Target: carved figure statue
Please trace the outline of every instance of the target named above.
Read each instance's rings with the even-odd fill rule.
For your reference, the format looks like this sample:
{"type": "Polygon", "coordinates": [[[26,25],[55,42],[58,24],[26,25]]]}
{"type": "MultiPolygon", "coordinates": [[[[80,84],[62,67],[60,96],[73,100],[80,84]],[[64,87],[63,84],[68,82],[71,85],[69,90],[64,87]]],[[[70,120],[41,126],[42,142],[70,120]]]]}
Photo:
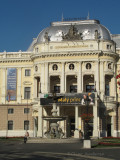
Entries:
{"type": "Polygon", "coordinates": [[[46,43],[50,41],[49,40],[48,32],[45,32],[44,38],[46,43]]]}
{"type": "Polygon", "coordinates": [[[82,38],[82,33],[78,33],[78,31],[76,27],[72,25],[71,25],[69,30],[67,34],[63,35],[65,34],[62,32],[62,36],[63,40],[81,40],[82,38]]]}
{"type": "Polygon", "coordinates": [[[94,35],[96,40],[100,38],[100,33],[98,33],[98,30],[95,30],[95,34],[94,35]]]}

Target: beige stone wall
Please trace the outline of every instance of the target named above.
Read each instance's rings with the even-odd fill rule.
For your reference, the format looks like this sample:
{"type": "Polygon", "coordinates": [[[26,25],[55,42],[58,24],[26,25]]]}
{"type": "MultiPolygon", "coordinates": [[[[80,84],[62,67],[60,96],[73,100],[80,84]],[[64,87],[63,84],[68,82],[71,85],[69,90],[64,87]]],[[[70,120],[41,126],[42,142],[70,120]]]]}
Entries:
{"type": "Polygon", "coordinates": [[[24,122],[25,120],[29,120],[29,125],[30,123],[29,130],[33,130],[33,123],[32,110],[32,106],[30,105],[28,105],[28,108],[30,108],[30,113],[27,114],[29,115],[25,114],[24,113],[24,108],[27,108],[27,105],[14,105],[16,106],[12,105],[0,105],[0,130],[3,131],[1,130],[6,130],[7,126],[7,120],[10,121],[8,120],[13,120],[13,130],[24,130],[24,122]],[[14,109],[14,113],[12,114],[8,114],[8,110],[9,108],[13,108],[14,109]]]}

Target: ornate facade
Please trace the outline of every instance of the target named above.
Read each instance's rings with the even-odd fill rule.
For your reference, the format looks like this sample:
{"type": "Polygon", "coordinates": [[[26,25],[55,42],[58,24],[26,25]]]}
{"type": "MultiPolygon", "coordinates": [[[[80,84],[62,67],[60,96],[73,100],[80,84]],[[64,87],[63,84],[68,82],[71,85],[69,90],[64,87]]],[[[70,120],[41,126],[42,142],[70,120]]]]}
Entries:
{"type": "Polygon", "coordinates": [[[31,137],[45,137],[45,133],[49,128],[50,123],[42,118],[45,116],[51,116],[52,104],[47,102],[49,98],[45,98],[45,96],[49,96],[53,91],[57,93],[58,97],[61,95],[69,98],[69,104],[63,97],[62,103],[58,103],[57,106],[58,116],[66,116],[65,120],[59,122],[59,127],[64,131],[64,137],[72,137],[79,138],[79,131],[84,132],[84,121],[81,116],[86,112],[86,107],[88,107],[88,112],[94,116],[89,122],[89,133],[92,137],[115,136],[113,137],[120,136],[120,120],[119,116],[120,112],[119,106],[120,96],[119,78],[120,68],[119,58],[120,48],[120,35],[112,35],[107,28],[100,24],[99,20],[84,20],[82,21],[70,21],[54,22],[50,24],[52,25],[39,33],[38,37],[34,39],[27,51],[23,52],[22,51],[16,52],[4,52],[0,53],[0,78],[1,76],[0,85],[0,136],[23,136],[26,130],[28,130],[31,137]],[[94,93],[94,103],[87,106],[85,104],[76,102],[75,96],[94,93]],[[71,95],[75,99],[70,100],[71,95]],[[43,104],[41,100],[46,101],[43,104]]]}

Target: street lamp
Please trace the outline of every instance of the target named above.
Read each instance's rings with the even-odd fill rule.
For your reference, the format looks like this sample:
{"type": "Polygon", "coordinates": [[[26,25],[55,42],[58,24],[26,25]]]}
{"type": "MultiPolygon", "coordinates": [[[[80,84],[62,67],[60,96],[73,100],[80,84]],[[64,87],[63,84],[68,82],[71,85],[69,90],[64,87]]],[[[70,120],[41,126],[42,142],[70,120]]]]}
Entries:
{"type": "Polygon", "coordinates": [[[89,138],[90,140],[89,131],[89,124],[88,123],[89,119],[88,115],[89,117],[88,112],[89,102],[90,100],[87,94],[86,99],[86,118],[84,122],[85,122],[84,125],[85,123],[84,130],[84,139],[88,140],[89,138]]]}

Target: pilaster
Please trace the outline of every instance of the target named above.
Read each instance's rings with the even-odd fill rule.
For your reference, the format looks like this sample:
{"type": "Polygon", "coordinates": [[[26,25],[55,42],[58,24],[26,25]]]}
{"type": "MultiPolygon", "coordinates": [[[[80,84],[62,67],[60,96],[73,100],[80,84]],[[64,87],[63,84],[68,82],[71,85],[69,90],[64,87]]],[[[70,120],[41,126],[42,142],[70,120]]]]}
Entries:
{"type": "Polygon", "coordinates": [[[2,71],[2,83],[1,87],[2,85],[1,90],[1,102],[5,104],[6,98],[6,90],[7,86],[6,82],[7,84],[6,79],[6,68],[3,68],[2,71]]]}
{"type": "Polygon", "coordinates": [[[78,87],[77,92],[80,93],[82,92],[82,64],[83,63],[79,62],[79,66],[77,80],[77,85],[78,87]]]}
{"type": "Polygon", "coordinates": [[[105,93],[105,82],[104,69],[104,62],[100,62],[100,86],[101,96],[101,100],[103,100],[105,93]]]}
{"type": "Polygon", "coordinates": [[[65,93],[65,63],[63,61],[62,65],[62,69],[61,78],[61,93],[65,93]]]}
{"type": "Polygon", "coordinates": [[[39,137],[43,137],[43,124],[42,115],[43,117],[42,110],[42,106],[38,106],[38,132],[37,136],[39,137]]]}
{"type": "Polygon", "coordinates": [[[100,89],[100,85],[99,74],[100,70],[98,69],[100,69],[99,65],[99,61],[97,61],[96,64],[96,70],[95,74],[96,72],[95,76],[96,86],[97,93],[99,94],[100,89]]]}
{"type": "Polygon", "coordinates": [[[48,69],[49,71],[48,67],[48,63],[46,61],[45,66],[45,93],[48,93],[49,91],[49,74],[48,76],[49,72],[48,69]]]}
{"type": "Polygon", "coordinates": [[[19,78],[18,79],[17,93],[17,102],[20,103],[21,103],[21,78],[22,74],[21,76],[22,72],[22,68],[18,68],[18,74],[17,74],[19,78]]]}
{"type": "Polygon", "coordinates": [[[78,108],[79,110],[78,106],[75,106],[75,127],[74,138],[79,138],[79,125],[78,112],[79,114],[78,108]]]}
{"type": "Polygon", "coordinates": [[[45,93],[45,87],[44,89],[45,85],[45,70],[44,63],[42,63],[41,66],[41,72],[42,70],[41,75],[41,93],[45,93]]]}

